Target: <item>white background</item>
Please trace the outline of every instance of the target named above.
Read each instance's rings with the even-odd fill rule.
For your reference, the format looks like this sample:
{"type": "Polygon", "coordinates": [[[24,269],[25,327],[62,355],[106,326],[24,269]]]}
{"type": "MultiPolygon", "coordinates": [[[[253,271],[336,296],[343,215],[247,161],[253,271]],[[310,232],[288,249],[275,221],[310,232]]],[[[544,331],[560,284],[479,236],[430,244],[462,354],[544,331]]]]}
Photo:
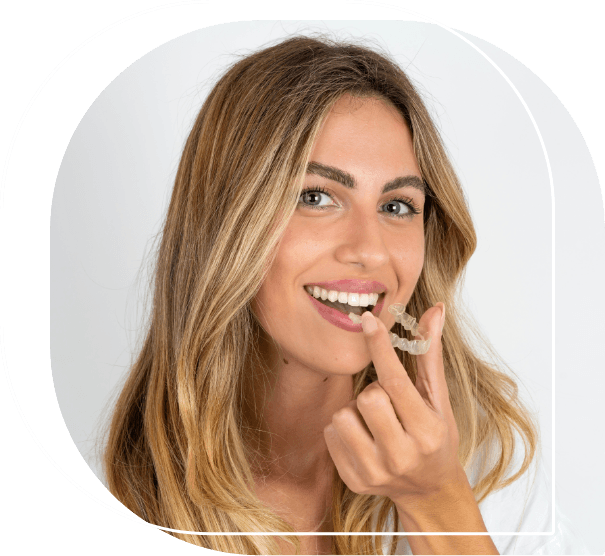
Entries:
{"type": "Polygon", "coordinates": [[[556,206],[555,372],[553,376],[552,293],[552,198],[545,158],[527,112],[507,82],[482,56],[454,34],[427,23],[399,21],[345,22],[236,22],[202,29],[165,43],[133,63],[100,94],[81,121],[68,146],[57,177],[51,213],[51,363],[57,399],[73,441],[95,474],[101,478],[98,451],[109,413],[140,339],[151,241],[160,228],[183,144],[203,100],[218,77],[238,56],[290,34],[329,30],[342,39],[357,37],[386,49],[417,83],[438,124],[468,196],[480,243],[468,269],[465,299],[486,337],[520,378],[527,403],[539,414],[545,463],[549,471],[552,461],[552,378],[556,380],[556,485],[559,504],[589,545],[596,549],[602,514],[599,504],[605,493],[597,472],[602,451],[594,434],[602,420],[595,394],[605,386],[597,348],[604,332],[601,284],[605,278],[603,208],[598,178],[583,137],[568,112],[549,88],[523,64],[491,44],[466,34],[498,63],[523,95],[542,131],[553,169],[556,206]]]}

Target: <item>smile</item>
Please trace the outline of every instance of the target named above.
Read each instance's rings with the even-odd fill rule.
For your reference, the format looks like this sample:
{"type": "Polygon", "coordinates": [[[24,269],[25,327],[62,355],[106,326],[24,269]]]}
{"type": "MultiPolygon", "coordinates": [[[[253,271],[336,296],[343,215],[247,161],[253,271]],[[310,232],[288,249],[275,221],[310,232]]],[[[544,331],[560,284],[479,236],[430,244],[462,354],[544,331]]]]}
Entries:
{"type": "Polygon", "coordinates": [[[306,291],[325,305],[340,311],[348,315],[351,312],[360,315],[366,310],[371,310],[371,308],[377,304],[380,294],[376,292],[372,293],[360,293],[344,292],[336,290],[327,290],[318,286],[305,286],[306,291]]]}
{"type": "Polygon", "coordinates": [[[362,332],[361,324],[353,321],[349,316],[350,312],[359,316],[365,311],[371,311],[377,318],[383,306],[386,288],[378,282],[364,282],[356,280],[339,280],[341,281],[326,282],[319,284],[309,284],[304,287],[311,301],[322,317],[341,329],[353,332],[362,332]],[[340,289],[330,289],[336,287],[340,289]]]}

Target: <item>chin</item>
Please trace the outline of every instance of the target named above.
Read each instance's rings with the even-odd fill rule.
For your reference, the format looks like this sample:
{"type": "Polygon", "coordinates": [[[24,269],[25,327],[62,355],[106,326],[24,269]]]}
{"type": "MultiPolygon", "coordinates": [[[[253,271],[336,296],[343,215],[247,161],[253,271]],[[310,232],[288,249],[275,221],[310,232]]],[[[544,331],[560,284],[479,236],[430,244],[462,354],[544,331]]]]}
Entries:
{"type": "Polygon", "coordinates": [[[363,337],[356,334],[359,338],[354,342],[350,339],[343,341],[326,343],[319,349],[309,346],[306,350],[302,344],[291,350],[284,349],[284,357],[289,361],[293,360],[315,372],[325,375],[351,376],[363,370],[371,361],[369,353],[363,337]]]}

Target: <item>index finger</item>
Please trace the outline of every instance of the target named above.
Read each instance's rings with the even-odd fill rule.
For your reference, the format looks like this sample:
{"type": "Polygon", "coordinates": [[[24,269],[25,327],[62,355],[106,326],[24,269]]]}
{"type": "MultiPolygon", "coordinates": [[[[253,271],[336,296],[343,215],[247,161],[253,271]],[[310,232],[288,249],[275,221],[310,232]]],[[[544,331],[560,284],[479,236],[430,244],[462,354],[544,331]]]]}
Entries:
{"type": "Polygon", "coordinates": [[[393,348],[385,326],[380,319],[376,318],[367,310],[362,316],[362,324],[367,345],[376,370],[380,386],[386,391],[397,414],[405,430],[409,432],[422,427],[423,417],[429,409],[412,382],[396,354],[393,348]]]}

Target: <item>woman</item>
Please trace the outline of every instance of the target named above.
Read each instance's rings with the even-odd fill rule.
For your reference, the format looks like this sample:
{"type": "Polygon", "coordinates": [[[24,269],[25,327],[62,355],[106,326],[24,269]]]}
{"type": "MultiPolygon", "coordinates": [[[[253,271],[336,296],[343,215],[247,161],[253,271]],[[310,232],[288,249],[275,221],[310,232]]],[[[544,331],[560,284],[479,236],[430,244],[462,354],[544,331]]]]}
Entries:
{"type": "MultiPolygon", "coordinates": [[[[427,110],[406,75],[385,56],[362,47],[297,36],[240,60],[221,78],[202,107],[184,148],[159,248],[152,311],[147,336],[118,401],[111,424],[104,461],[109,489],[132,511],[151,523],[181,531],[282,532],[284,537],[174,535],[195,544],[233,553],[382,553],[382,536],[294,536],[293,532],[487,531],[477,503],[525,475],[537,451],[537,428],[518,398],[516,382],[474,353],[464,333],[470,329],[456,307],[457,287],[477,241],[463,193],[427,110]],[[427,354],[415,355],[392,348],[388,331],[407,336],[389,306],[403,304],[432,339],[427,354]]],[[[498,553],[489,535],[475,536],[409,536],[408,543],[386,542],[384,550],[420,553],[498,553]]]]}

